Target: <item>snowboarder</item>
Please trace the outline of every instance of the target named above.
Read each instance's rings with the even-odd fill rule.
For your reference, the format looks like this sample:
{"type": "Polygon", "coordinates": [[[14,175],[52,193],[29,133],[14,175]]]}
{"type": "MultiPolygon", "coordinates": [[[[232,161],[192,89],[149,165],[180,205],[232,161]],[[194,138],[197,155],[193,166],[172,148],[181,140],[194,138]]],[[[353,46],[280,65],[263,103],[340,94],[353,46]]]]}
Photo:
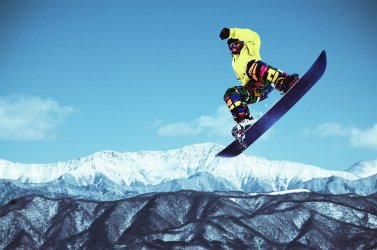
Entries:
{"type": "Polygon", "coordinates": [[[228,39],[227,43],[232,55],[232,66],[237,78],[242,84],[242,86],[234,86],[228,89],[224,96],[224,100],[229,108],[234,119],[237,124],[232,129],[232,136],[239,140],[243,140],[245,130],[252,125],[253,119],[248,108],[248,104],[252,104],[263,100],[267,98],[269,94],[274,88],[284,94],[299,80],[298,74],[289,74],[271,66],[261,61],[261,57],[259,52],[261,43],[259,35],[255,32],[249,29],[231,28],[223,28],[220,33],[221,40],[228,39]]]}

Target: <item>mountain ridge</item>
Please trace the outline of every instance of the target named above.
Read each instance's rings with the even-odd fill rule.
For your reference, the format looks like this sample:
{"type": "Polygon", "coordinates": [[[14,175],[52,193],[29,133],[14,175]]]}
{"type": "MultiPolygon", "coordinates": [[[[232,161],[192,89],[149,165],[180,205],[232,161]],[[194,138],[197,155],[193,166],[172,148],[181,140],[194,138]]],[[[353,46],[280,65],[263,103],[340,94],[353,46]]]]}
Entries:
{"type": "Polygon", "coordinates": [[[306,164],[284,161],[270,161],[260,157],[244,154],[232,159],[216,158],[215,154],[223,148],[219,145],[208,143],[206,144],[198,144],[168,151],[149,151],[120,153],[112,151],[102,151],[74,160],[49,164],[28,164],[14,163],[2,160],[0,162],[0,183],[5,191],[0,196],[0,202],[5,202],[18,197],[22,194],[31,194],[33,190],[39,194],[44,194],[48,197],[56,197],[60,195],[70,195],[74,197],[92,197],[96,200],[111,200],[151,192],[160,192],[177,191],[183,189],[191,189],[199,191],[239,191],[247,193],[260,192],[272,192],[303,188],[318,192],[339,194],[348,193],[356,193],[362,195],[367,195],[377,192],[376,176],[368,176],[374,173],[374,160],[369,167],[368,161],[353,165],[348,171],[333,171],[306,164]]]}
{"type": "Polygon", "coordinates": [[[369,169],[370,173],[363,173],[362,170],[365,166],[366,161],[361,161],[365,164],[356,164],[346,171],[336,171],[323,169],[315,166],[301,163],[285,161],[272,161],[259,157],[244,154],[239,157],[232,159],[226,159],[216,158],[215,155],[222,147],[218,145],[209,143],[205,144],[196,144],[178,149],[163,151],[151,151],[129,152],[121,153],[107,150],[96,153],[70,161],[46,164],[29,164],[15,163],[4,160],[0,160],[0,179],[9,179],[35,183],[45,183],[57,179],[65,174],[70,174],[73,176],[80,176],[93,177],[96,172],[101,172],[118,184],[124,182],[128,185],[134,180],[119,176],[133,176],[135,180],[142,181],[146,184],[152,184],[161,183],[163,179],[170,180],[184,177],[188,177],[198,172],[212,172],[220,167],[224,170],[223,164],[232,164],[243,168],[231,169],[239,172],[252,169],[255,176],[268,178],[267,174],[284,174],[287,178],[287,173],[296,168],[302,168],[311,173],[305,173],[302,170],[300,174],[301,179],[308,177],[309,178],[329,176],[333,175],[345,178],[350,180],[354,180],[377,174],[377,158],[374,160],[376,164],[374,172],[369,169]],[[150,171],[147,177],[133,170],[146,171],[150,171]],[[256,171],[258,166],[269,166],[269,169],[264,169],[256,171]],[[162,170],[165,178],[159,178],[162,170]],[[252,164],[257,167],[252,168],[252,164]],[[356,171],[358,175],[354,174],[356,171]]]}
{"type": "Polygon", "coordinates": [[[33,195],[20,198],[0,207],[0,248],[12,249],[21,248],[56,249],[171,249],[182,248],[205,249],[308,249],[372,249],[377,246],[377,225],[376,194],[369,196],[341,195],[333,195],[305,192],[271,195],[220,194],[183,190],[176,192],[151,193],[117,201],[101,202],[88,200],[64,198],[52,199],[33,195]]]}

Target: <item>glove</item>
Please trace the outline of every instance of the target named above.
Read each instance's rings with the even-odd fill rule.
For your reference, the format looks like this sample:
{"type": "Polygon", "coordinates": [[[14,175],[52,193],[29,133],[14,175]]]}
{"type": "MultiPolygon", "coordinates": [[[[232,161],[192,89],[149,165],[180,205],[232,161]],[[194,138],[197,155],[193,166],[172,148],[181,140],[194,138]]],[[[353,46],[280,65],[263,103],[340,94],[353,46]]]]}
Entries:
{"type": "Polygon", "coordinates": [[[227,39],[229,37],[230,33],[230,29],[228,28],[223,28],[220,33],[220,35],[219,35],[222,40],[227,39]]]}

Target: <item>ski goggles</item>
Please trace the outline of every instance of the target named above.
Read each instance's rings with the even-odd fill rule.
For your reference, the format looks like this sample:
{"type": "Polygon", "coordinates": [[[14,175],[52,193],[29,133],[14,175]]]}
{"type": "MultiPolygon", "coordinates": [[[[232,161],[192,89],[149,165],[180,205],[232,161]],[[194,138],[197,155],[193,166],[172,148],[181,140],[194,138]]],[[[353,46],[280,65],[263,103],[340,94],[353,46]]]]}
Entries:
{"type": "Polygon", "coordinates": [[[240,40],[236,41],[230,44],[229,47],[230,50],[232,54],[239,54],[242,49],[244,45],[244,42],[242,41],[238,41],[240,40]]]}

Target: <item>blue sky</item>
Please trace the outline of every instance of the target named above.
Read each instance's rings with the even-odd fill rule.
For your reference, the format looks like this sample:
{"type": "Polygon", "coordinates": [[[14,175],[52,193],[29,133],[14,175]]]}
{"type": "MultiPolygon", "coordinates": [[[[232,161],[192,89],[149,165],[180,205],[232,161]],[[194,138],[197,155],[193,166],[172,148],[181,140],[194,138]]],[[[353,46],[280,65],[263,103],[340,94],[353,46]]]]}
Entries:
{"type": "MultiPolygon", "coordinates": [[[[324,48],[329,58],[327,70],[320,82],[262,138],[246,151],[251,154],[273,160],[286,160],[302,162],[328,169],[345,169],[358,161],[377,157],[377,115],[376,111],[377,75],[377,2],[373,0],[327,0],[307,1],[295,0],[267,1],[131,0],[94,1],[0,0],[0,158],[23,163],[46,163],[70,160],[102,150],[113,150],[121,152],[145,150],[167,150],[198,143],[211,142],[226,145],[232,140],[230,133],[232,118],[222,99],[227,88],[238,84],[231,67],[231,57],[225,43],[217,37],[223,27],[249,28],[259,33],[262,39],[261,56],[264,61],[283,70],[303,74],[324,48]]],[[[249,107],[256,119],[276,102],[280,96],[277,92],[265,101],[249,107]]]]}

